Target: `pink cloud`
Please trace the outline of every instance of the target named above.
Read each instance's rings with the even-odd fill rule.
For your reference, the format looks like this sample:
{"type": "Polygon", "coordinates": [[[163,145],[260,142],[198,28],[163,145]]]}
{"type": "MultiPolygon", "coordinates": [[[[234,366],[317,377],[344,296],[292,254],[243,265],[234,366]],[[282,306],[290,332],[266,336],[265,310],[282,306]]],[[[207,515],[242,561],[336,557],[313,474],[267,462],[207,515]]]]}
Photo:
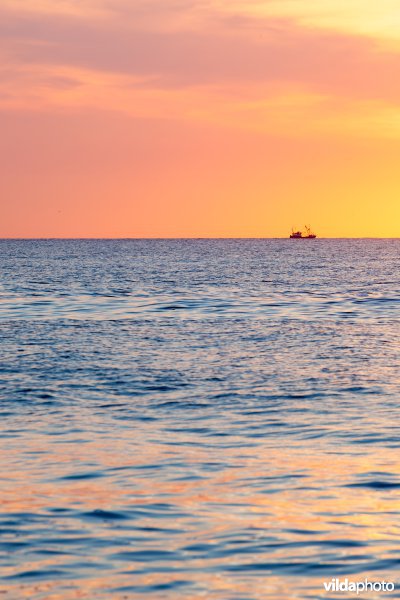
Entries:
{"type": "MultiPolygon", "coordinates": [[[[120,2],[116,14],[108,20],[7,10],[3,9],[0,14],[0,28],[1,50],[8,66],[68,66],[150,79],[149,86],[162,88],[216,85],[234,85],[281,83],[299,84],[315,91],[333,95],[364,99],[379,99],[396,104],[400,99],[400,54],[382,50],[371,39],[303,27],[289,19],[255,19],[210,13],[202,27],[180,27],[175,31],[160,30],[160,16],[153,2],[153,25],[142,4],[130,8],[126,3],[120,2]],[[145,14],[145,25],[138,26],[137,21],[143,20],[145,14]]],[[[168,4],[169,13],[181,11],[180,3],[168,4]]]]}

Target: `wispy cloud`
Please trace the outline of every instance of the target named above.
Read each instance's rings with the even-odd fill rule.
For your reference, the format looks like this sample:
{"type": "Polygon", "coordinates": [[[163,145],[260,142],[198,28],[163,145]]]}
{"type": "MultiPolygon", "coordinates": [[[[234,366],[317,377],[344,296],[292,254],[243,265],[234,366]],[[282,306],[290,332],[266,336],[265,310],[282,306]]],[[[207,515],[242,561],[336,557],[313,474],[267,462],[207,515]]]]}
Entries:
{"type": "Polygon", "coordinates": [[[121,3],[127,13],[123,18],[118,18],[118,11],[111,20],[87,18],[83,16],[1,9],[0,33],[3,62],[11,68],[58,66],[145,78],[157,83],[160,88],[212,85],[287,82],[306,86],[315,91],[343,96],[378,99],[394,102],[400,101],[400,89],[397,82],[400,75],[400,53],[381,50],[374,41],[361,37],[323,31],[300,26],[293,19],[226,17],[210,20],[208,28],[200,30],[192,26],[180,27],[175,31],[159,30],[156,17],[144,27],[137,27],[136,10],[143,16],[144,8],[140,2],[128,11],[126,4],[121,3]]]}

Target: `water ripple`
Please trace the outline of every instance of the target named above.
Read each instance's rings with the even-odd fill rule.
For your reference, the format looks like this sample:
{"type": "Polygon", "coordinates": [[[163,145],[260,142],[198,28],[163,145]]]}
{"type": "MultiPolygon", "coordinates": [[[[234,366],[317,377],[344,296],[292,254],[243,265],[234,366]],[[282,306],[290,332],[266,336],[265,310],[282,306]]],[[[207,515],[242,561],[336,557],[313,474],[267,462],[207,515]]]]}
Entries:
{"type": "Polygon", "coordinates": [[[316,240],[316,244],[294,244],[288,240],[154,240],[2,241],[0,256],[0,392],[2,469],[0,475],[1,585],[5,598],[118,600],[150,598],[156,600],[295,600],[326,597],[323,582],[335,577],[397,581],[400,562],[399,376],[400,308],[398,266],[400,242],[396,240],[316,240]]]}

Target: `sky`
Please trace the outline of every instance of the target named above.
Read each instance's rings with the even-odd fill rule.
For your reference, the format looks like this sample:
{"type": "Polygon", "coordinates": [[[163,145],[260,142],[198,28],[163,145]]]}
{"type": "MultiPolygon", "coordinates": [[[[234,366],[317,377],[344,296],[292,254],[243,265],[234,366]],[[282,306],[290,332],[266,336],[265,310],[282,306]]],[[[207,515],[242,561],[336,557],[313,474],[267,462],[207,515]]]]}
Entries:
{"type": "Polygon", "coordinates": [[[400,237],[400,5],[398,0],[227,0],[2,0],[0,4],[0,237],[286,237],[292,229],[310,223],[320,237],[400,237]]]}

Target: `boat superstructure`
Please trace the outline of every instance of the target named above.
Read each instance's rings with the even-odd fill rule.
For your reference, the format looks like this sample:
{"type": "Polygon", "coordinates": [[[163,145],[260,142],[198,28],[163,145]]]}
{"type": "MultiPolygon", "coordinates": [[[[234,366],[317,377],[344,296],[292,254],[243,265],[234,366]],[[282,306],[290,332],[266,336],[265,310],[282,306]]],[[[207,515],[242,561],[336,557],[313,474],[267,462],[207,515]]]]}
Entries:
{"type": "Polygon", "coordinates": [[[299,231],[301,230],[295,231],[292,227],[292,231],[289,238],[293,239],[314,239],[317,237],[315,233],[312,232],[310,226],[305,225],[305,231],[299,231]]]}

